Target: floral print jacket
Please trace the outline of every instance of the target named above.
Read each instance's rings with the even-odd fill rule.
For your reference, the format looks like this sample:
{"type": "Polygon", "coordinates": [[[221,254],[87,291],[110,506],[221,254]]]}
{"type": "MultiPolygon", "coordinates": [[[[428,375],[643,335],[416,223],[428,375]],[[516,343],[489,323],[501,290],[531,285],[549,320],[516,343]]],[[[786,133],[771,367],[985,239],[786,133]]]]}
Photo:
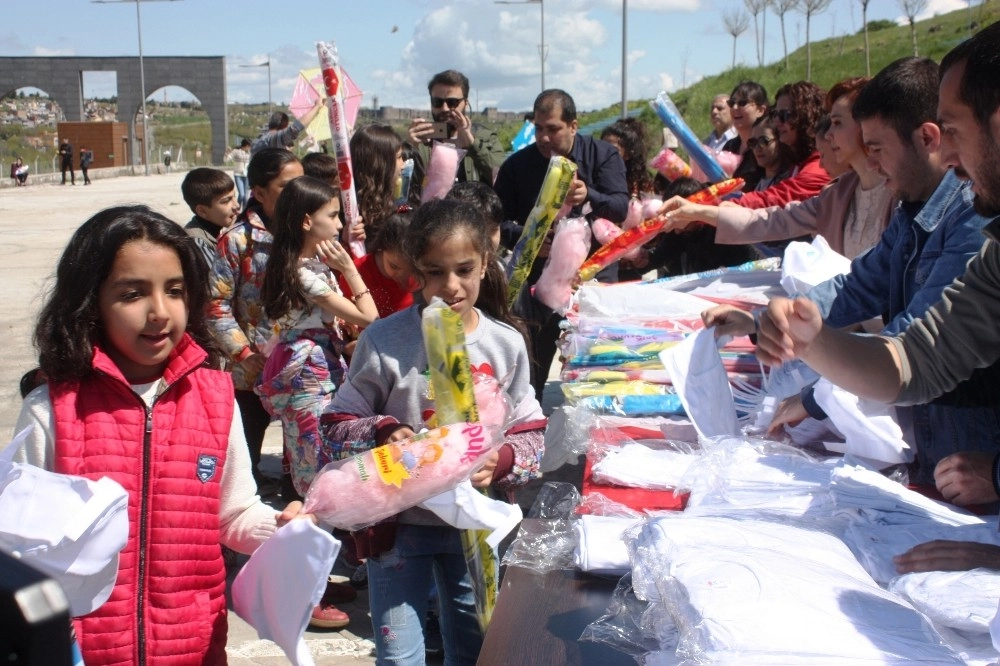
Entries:
{"type": "Polygon", "coordinates": [[[233,380],[236,390],[252,390],[256,377],[247,376],[237,364],[253,353],[262,352],[273,332],[272,322],[266,317],[261,300],[262,283],[273,238],[261,219],[259,208],[251,204],[240,221],[223,233],[218,242],[215,261],[210,274],[210,300],[208,308],[209,325],[219,348],[234,365],[233,380]]]}

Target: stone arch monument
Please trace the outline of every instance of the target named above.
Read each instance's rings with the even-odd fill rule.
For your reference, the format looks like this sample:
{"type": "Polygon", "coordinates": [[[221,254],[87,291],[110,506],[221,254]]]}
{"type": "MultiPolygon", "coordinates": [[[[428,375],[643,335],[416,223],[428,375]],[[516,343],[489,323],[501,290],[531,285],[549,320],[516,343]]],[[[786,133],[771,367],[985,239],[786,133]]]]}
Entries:
{"type": "MultiPolygon", "coordinates": [[[[136,115],[141,112],[142,99],[139,57],[0,57],[0,94],[6,94],[22,87],[36,87],[45,91],[62,109],[67,121],[84,121],[83,73],[90,71],[115,71],[117,76],[118,119],[128,123],[131,150],[130,164],[141,163],[135,159],[138,154],[135,126],[136,115]]],[[[228,140],[228,125],[225,58],[221,56],[201,57],[145,57],[143,58],[146,95],[166,86],[181,86],[198,98],[209,117],[212,131],[211,155],[213,164],[222,164],[228,140]]]]}

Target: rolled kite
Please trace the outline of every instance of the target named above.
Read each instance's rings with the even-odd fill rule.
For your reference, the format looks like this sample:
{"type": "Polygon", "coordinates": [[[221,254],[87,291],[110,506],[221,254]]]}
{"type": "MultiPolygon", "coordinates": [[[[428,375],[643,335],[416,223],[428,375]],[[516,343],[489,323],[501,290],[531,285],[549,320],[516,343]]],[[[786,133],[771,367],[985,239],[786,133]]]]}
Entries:
{"type": "Polygon", "coordinates": [[[348,230],[349,243],[352,254],[357,258],[366,254],[364,242],[355,238],[353,229],[360,219],[356,191],[353,178],[346,113],[344,107],[344,92],[341,85],[343,79],[339,67],[339,58],[336,46],[333,42],[317,42],[316,44],[322,77],[327,99],[328,114],[338,168],[343,216],[348,230]]]}
{"type": "Polygon", "coordinates": [[[660,92],[650,104],[661,120],[676,137],[690,157],[702,170],[709,181],[720,181],[727,177],[722,168],[692,131],[683,119],[679,111],[666,92],[660,92]]]}
{"type": "MultiPolygon", "coordinates": [[[[636,250],[649,241],[664,229],[668,221],[668,217],[646,219],[638,226],[625,231],[598,249],[580,268],[579,279],[584,282],[591,279],[601,270],[613,262],[636,250]]],[[[687,197],[689,201],[702,204],[718,204],[722,197],[743,187],[745,182],[739,177],[714,184],[687,197]]]]}

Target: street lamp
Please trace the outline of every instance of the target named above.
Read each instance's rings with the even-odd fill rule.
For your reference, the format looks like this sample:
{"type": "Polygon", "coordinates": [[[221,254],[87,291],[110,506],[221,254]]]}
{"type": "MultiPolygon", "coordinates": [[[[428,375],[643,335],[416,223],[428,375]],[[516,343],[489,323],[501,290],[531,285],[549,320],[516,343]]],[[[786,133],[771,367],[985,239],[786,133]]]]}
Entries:
{"type": "Polygon", "coordinates": [[[268,73],[268,93],[269,113],[273,112],[272,111],[271,76],[271,63],[269,54],[267,54],[267,60],[264,62],[256,64],[244,65],[238,65],[242,68],[246,68],[267,67],[268,73]]]}
{"type": "Polygon", "coordinates": [[[146,91],[144,75],[144,66],[142,44],[141,19],[140,6],[140,2],[174,2],[179,0],[90,0],[94,3],[101,4],[117,4],[134,2],[136,6],[137,20],[138,47],[140,70],[140,80],[142,104],[142,121],[143,139],[142,141],[145,172],[146,177],[150,175],[149,166],[149,146],[147,129],[146,96],[146,91]]]}
{"type": "Polygon", "coordinates": [[[622,59],[621,100],[621,115],[622,119],[627,118],[628,111],[627,106],[627,0],[622,0],[622,59]]]}
{"type": "Polygon", "coordinates": [[[515,5],[528,4],[539,4],[540,8],[540,28],[541,32],[540,39],[539,52],[541,64],[541,90],[545,91],[545,64],[546,56],[544,34],[544,0],[494,0],[495,4],[515,5]]]}

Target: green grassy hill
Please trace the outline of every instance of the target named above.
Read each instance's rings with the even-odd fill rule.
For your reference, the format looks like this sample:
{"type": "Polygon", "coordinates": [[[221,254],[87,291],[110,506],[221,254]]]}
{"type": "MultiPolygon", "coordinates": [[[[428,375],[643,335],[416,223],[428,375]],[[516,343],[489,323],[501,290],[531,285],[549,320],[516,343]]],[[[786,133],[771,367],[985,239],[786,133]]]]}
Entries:
{"type": "MultiPolygon", "coordinates": [[[[771,54],[779,59],[761,68],[740,66],[706,78],[682,90],[671,93],[671,97],[697,136],[705,136],[710,132],[709,113],[711,102],[716,94],[729,92],[742,80],[752,80],[762,84],[771,96],[782,85],[806,78],[806,51],[805,47],[789,53],[788,69],[785,68],[783,54],[772,49],[771,54]]],[[[864,34],[860,33],[812,42],[812,81],[825,89],[843,78],[865,75],[864,34]]],[[[969,12],[963,9],[916,23],[919,55],[939,60],[951,49],[969,36],[969,12]]],[[[909,25],[869,31],[871,75],[900,57],[914,55],[909,25]]],[[[984,3],[972,9],[971,16],[977,28],[1000,20],[1000,3],[984,3]]],[[[650,136],[658,136],[662,124],[650,108],[640,116],[651,131],[650,136]]],[[[768,30],[781,30],[776,21],[769,21],[768,30]]],[[[740,36],[741,40],[753,40],[753,33],[749,31],[740,36]]],[[[822,21],[822,14],[813,21],[822,21]]],[[[620,106],[610,108],[614,113],[620,106]]]]}

